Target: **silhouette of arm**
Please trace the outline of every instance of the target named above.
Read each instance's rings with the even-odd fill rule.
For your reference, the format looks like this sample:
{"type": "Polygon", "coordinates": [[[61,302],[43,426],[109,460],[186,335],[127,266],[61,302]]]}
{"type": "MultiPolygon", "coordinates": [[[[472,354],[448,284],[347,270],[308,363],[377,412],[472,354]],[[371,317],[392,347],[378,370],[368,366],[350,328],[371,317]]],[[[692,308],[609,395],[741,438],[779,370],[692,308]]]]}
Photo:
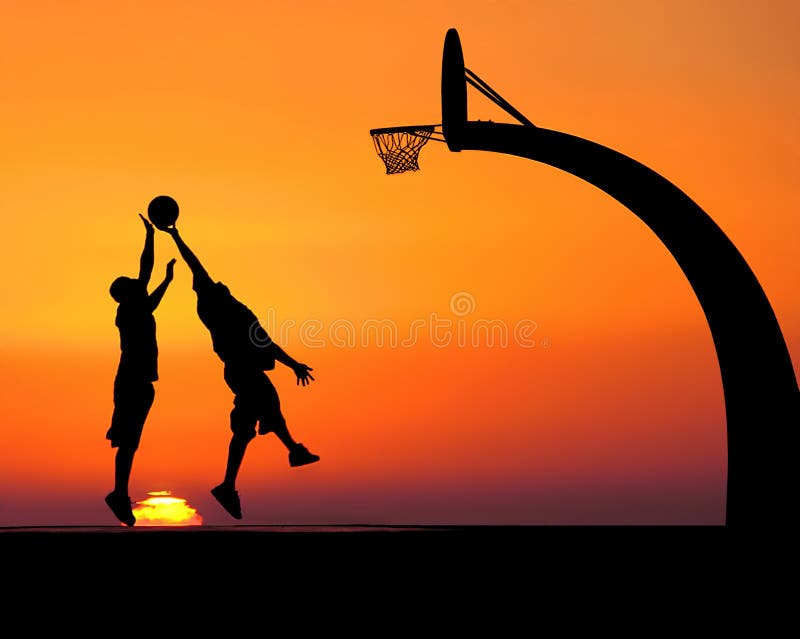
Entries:
{"type": "Polygon", "coordinates": [[[279,346],[273,342],[272,347],[275,360],[280,362],[293,370],[297,378],[297,385],[301,384],[305,386],[315,379],[309,372],[314,369],[304,364],[298,362],[291,357],[279,346]]]}
{"type": "Polygon", "coordinates": [[[151,312],[157,308],[161,301],[169,285],[173,278],[173,268],[176,261],[173,257],[167,264],[165,277],[161,284],[148,296],[148,299],[151,312]]]}
{"type": "Polygon", "coordinates": [[[139,215],[145,225],[146,233],[145,244],[140,259],[140,267],[138,279],[145,287],[148,285],[152,272],[154,263],[154,229],[152,224],[140,214],[139,215]]]}
{"type": "Polygon", "coordinates": [[[209,275],[196,256],[188,247],[179,234],[177,228],[173,226],[166,230],[173,238],[181,255],[189,267],[195,280],[195,284],[200,282],[204,284],[211,284],[213,283],[209,275]]]}

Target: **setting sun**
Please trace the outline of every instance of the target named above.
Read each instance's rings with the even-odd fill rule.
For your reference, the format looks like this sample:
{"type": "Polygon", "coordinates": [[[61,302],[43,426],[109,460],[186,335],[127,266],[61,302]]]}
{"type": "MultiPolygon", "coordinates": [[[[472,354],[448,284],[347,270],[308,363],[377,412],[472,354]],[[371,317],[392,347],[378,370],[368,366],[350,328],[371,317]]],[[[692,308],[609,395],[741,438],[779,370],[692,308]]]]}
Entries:
{"type": "Polygon", "coordinates": [[[188,505],[185,499],[173,496],[170,490],[148,492],[148,497],[144,500],[137,502],[133,510],[134,515],[137,521],[137,526],[191,526],[202,525],[202,518],[197,510],[188,505]]]}

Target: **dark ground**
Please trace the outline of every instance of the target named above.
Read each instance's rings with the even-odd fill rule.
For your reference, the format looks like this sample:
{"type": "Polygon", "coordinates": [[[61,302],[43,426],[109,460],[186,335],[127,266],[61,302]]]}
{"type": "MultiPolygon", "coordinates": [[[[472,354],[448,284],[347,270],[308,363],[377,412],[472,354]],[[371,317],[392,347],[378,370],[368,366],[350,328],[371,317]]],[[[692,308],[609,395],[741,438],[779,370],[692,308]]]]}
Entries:
{"type": "Polygon", "coordinates": [[[569,624],[600,608],[606,617],[621,609],[651,616],[649,624],[674,621],[677,616],[709,612],[724,604],[723,618],[738,610],[728,592],[764,591],[772,586],[774,572],[788,572],[788,536],[710,527],[353,526],[97,527],[0,528],[6,610],[13,609],[13,600],[45,602],[45,608],[77,598],[95,607],[130,610],[132,615],[177,600],[187,601],[194,617],[282,613],[298,605],[312,609],[329,604],[337,611],[336,623],[346,631],[348,623],[364,624],[366,611],[381,611],[396,623],[408,623],[425,611],[446,627],[452,614],[463,629],[473,614],[497,624],[533,622],[567,603],[569,610],[560,622],[569,624]]]}
{"type": "Polygon", "coordinates": [[[521,572],[549,570],[592,569],[636,572],[646,564],[648,568],[669,571],[696,565],[723,566],[738,547],[741,558],[748,549],[749,536],[720,527],[401,526],[238,526],[148,527],[40,527],[0,528],[0,543],[6,554],[24,553],[30,560],[66,569],[103,570],[113,558],[124,557],[128,563],[168,563],[188,570],[193,567],[218,568],[245,566],[248,571],[305,565],[381,572],[389,569],[401,571],[419,570],[428,573],[438,567],[456,568],[466,566],[492,571],[516,570],[521,572]]]}

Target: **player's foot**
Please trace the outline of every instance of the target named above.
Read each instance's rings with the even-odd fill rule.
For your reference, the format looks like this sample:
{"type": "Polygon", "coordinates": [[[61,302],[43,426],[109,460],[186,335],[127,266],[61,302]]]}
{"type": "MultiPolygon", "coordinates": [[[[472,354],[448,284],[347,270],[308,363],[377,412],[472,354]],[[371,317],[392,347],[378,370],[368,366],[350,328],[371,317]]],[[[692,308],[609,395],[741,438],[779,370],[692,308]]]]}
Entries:
{"type": "Polygon", "coordinates": [[[105,498],[106,503],[117,518],[125,525],[131,527],[135,525],[136,519],[132,511],[130,499],[128,495],[122,495],[115,492],[110,492],[105,498]]]}
{"type": "Polygon", "coordinates": [[[211,493],[229,514],[236,519],[242,519],[242,515],[239,496],[237,491],[221,485],[214,487],[211,491],[211,493]]]}
{"type": "Polygon", "coordinates": [[[289,464],[293,467],[301,466],[313,463],[320,460],[320,456],[310,453],[308,450],[303,444],[298,443],[289,453],[289,464]]]}

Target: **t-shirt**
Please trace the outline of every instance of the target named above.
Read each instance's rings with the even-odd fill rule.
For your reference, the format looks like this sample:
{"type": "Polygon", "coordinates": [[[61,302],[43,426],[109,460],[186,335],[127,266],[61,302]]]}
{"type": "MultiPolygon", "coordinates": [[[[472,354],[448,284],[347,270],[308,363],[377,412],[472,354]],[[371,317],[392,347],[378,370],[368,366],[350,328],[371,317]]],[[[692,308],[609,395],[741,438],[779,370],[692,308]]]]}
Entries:
{"type": "Polygon", "coordinates": [[[157,364],[158,352],[156,337],[156,323],[152,312],[145,303],[122,302],[118,306],[115,323],[119,329],[121,353],[118,374],[155,382],[158,378],[157,364]]]}
{"type": "Polygon", "coordinates": [[[229,290],[224,284],[219,282],[197,289],[197,309],[198,315],[211,334],[213,349],[225,364],[251,367],[261,370],[272,370],[276,364],[271,340],[254,313],[245,305],[232,296],[229,290]]]}

